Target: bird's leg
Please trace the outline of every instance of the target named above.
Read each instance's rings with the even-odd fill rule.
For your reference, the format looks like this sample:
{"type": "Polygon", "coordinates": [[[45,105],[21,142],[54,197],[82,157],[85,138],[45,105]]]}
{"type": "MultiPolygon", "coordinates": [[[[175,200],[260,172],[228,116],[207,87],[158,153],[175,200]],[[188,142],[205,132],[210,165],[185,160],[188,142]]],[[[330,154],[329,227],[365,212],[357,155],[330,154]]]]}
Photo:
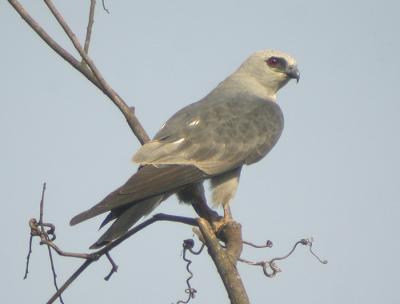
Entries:
{"type": "Polygon", "coordinates": [[[204,193],[204,189],[201,183],[195,183],[197,184],[192,184],[180,190],[177,194],[180,200],[184,202],[191,203],[196,212],[200,217],[204,218],[211,223],[220,219],[221,218],[218,213],[213,210],[208,206],[206,198],[204,193]]]}
{"type": "Polygon", "coordinates": [[[210,222],[220,219],[220,217],[217,212],[216,212],[209,207],[205,198],[200,198],[196,200],[195,200],[192,205],[198,215],[206,219],[210,222]]]}
{"type": "Polygon", "coordinates": [[[223,205],[224,215],[224,219],[225,221],[229,221],[233,220],[232,214],[230,208],[229,204],[225,204],[223,205]]]}

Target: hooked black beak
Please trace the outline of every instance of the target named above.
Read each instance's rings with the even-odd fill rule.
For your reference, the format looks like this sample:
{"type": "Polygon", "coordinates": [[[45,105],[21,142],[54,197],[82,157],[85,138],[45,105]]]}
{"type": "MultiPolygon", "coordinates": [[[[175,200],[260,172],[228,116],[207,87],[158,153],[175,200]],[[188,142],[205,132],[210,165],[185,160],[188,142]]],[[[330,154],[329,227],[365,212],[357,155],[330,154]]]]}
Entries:
{"type": "Polygon", "coordinates": [[[289,78],[294,79],[296,79],[298,84],[300,77],[300,73],[297,67],[295,66],[288,66],[287,71],[286,69],[286,74],[289,78]]]}

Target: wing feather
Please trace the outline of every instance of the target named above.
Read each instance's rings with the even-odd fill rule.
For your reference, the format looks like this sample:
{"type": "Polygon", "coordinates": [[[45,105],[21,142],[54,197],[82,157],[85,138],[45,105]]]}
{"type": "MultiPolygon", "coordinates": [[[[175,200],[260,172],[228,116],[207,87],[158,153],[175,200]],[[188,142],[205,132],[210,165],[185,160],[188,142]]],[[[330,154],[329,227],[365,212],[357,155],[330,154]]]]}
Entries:
{"type": "Polygon", "coordinates": [[[155,137],[154,140],[142,146],[132,159],[139,164],[168,164],[191,165],[195,166],[209,175],[217,175],[235,168],[244,164],[250,164],[264,157],[276,143],[283,129],[283,116],[279,106],[275,103],[265,99],[246,98],[217,103],[212,106],[206,103],[194,106],[189,106],[187,110],[183,109],[170,119],[155,137]]]}
{"type": "Polygon", "coordinates": [[[147,165],[138,170],[125,184],[114,191],[107,196],[100,202],[91,208],[77,215],[71,219],[70,224],[74,225],[105,212],[130,204],[158,195],[176,190],[184,186],[207,178],[207,175],[194,166],[181,166],[175,165],[158,167],[151,165],[147,165]]]}

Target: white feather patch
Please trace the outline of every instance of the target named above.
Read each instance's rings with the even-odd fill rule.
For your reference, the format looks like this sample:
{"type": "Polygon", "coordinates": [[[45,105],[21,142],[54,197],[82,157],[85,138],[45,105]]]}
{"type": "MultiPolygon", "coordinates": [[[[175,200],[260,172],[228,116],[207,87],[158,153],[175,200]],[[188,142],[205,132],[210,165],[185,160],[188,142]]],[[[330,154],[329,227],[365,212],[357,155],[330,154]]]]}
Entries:
{"type": "Polygon", "coordinates": [[[190,126],[197,126],[200,122],[200,120],[196,119],[198,120],[195,120],[193,121],[188,124],[190,126]]]}
{"type": "Polygon", "coordinates": [[[179,144],[185,140],[185,138],[182,138],[178,140],[174,142],[172,143],[174,144],[179,144]]]}

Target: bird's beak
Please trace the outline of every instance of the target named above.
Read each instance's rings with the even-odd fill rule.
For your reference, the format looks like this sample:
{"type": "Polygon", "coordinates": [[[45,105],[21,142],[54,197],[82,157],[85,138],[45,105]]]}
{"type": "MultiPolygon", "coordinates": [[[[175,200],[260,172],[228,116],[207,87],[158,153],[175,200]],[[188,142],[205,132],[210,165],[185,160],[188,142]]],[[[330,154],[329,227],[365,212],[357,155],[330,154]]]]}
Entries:
{"type": "Polygon", "coordinates": [[[297,67],[295,66],[288,66],[287,71],[286,69],[286,74],[289,78],[294,79],[296,79],[298,84],[300,77],[300,73],[297,67]]]}

